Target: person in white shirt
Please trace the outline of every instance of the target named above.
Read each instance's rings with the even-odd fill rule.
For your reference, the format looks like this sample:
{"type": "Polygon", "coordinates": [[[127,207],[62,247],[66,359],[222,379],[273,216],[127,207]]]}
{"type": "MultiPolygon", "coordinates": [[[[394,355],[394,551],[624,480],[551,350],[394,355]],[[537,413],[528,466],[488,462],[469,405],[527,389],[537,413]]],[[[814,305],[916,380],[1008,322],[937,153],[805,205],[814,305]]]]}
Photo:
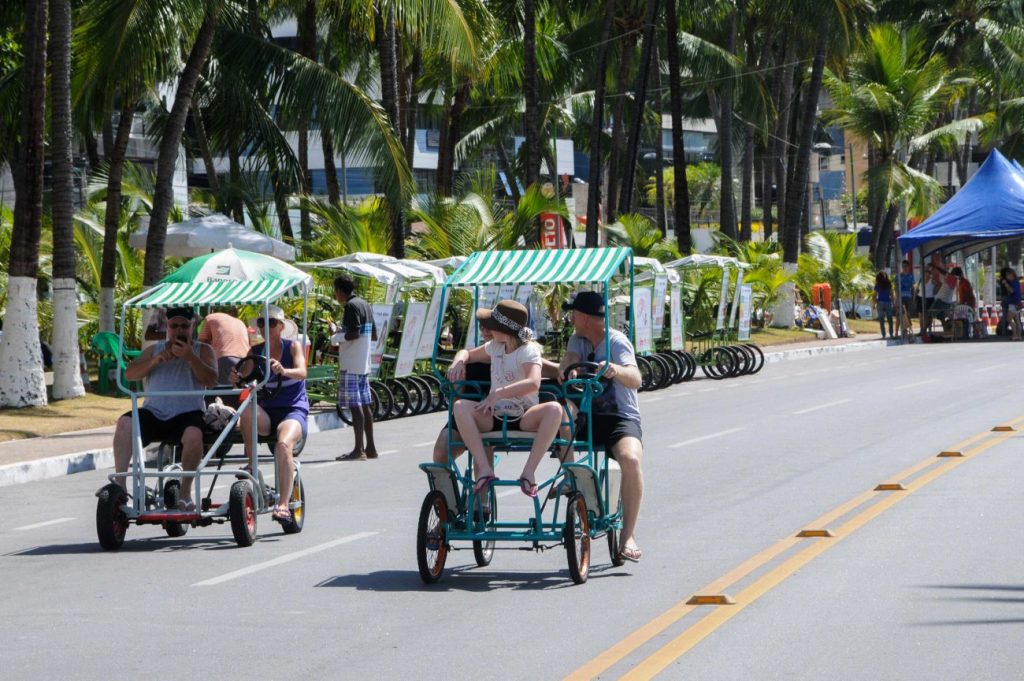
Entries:
{"type": "Polygon", "coordinates": [[[492,465],[485,453],[481,432],[502,430],[504,420],[509,431],[518,430],[536,433],[529,455],[518,481],[522,492],[531,498],[537,496],[536,469],[553,442],[563,419],[563,409],[558,402],[539,402],[539,393],[543,363],[540,345],[533,340],[532,330],[527,327],[528,313],[524,306],[513,300],[503,300],[492,309],[480,309],[475,313],[480,326],[491,330],[494,338],[481,347],[472,349],[450,367],[448,377],[454,381],[461,380],[467,362],[485,362],[491,365],[491,381],[489,394],[481,401],[459,399],[453,406],[453,414],[460,435],[473,457],[477,476],[473,491],[483,495],[496,478],[492,465]]]}
{"type": "Polygon", "coordinates": [[[334,280],[334,293],[336,301],[345,305],[340,333],[332,337],[332,342],[339,346],[340,381],[338,406],[350,409],[354,434],[354,450],[335,458],[340,461],[358,461],[378,458],[373,435],[373,410],[369,384],[369,376],[371,368],[371,341],[378,339],[372,308],[367,301],[356,294],[353,280],[343,275],[334,280]]]}

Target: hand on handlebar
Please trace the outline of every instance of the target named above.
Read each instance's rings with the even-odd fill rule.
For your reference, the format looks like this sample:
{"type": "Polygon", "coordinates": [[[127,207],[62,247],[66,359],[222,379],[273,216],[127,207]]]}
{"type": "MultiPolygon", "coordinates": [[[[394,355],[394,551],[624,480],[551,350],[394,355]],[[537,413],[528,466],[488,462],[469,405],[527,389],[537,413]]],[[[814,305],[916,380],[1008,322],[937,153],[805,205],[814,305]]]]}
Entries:
{"type": "Polygon", "coordinates": [[[270,359],[270,368],[271,372],[277,375],[282,375],[285,370],[281,362],[275,359],[270,359]]]}
{"type": "Polygon", "coordinates": [[[603,378],[610,380],[613,380],[617,374],[616,365],[606,361],[604,362],[600,362],[598,366],[598,374],[603,368],[604,370],[603,378]]]}

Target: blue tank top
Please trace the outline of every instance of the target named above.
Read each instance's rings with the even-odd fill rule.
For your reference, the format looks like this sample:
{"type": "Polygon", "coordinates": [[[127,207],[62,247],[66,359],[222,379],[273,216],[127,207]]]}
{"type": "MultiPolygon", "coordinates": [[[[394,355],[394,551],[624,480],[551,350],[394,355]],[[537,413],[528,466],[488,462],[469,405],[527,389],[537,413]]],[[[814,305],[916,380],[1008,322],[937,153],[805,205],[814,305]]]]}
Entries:
{"type": "MultiPolygon", "coordinates": [[[[305,387],[305,379],[282,378],[280,391],[270,399],[259,401],[259,405],[265,408],[292,408],[309,411],[309,404],[305,387]]],[[[285,369],[295,368],[290,348],[294,341],[282,339],[282,356],[277,358],[285,369]]],[[[251,353],[265,356],[267,345],[264,343],[252,348],[251,353]]],[[[278,386],[277,376],[272,375],[267,384],[267,388],[272,391],[278,386]]]]}

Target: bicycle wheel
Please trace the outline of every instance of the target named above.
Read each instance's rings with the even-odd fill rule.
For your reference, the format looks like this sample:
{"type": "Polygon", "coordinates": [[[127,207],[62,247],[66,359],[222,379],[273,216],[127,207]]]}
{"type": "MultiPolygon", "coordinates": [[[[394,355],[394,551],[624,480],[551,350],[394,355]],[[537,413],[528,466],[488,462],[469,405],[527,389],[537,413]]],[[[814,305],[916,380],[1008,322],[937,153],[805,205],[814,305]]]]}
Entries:
{"type": "Polygon", "coordinates": [[[434,374],[424,374],[420,376],[430,387],[432,395],[431,411],[439,411],[447,408],[447,402],[445,393],[444,393],[441,381],[434,374]]]}
{"type": "Polygon", "coordinates": [[[661,388],[665,380],[667,372],[667,368],[659,359],[656,355],[649,355],[645,357],[651,368],[651,382],[648,390],[657,390],[661,388]]]}
{"type": "Polygon", "coordinates": [[[371,397],[374,410],[374,422],[386,420],[393,411],[394,399],[393,395],[386,385],[378,381],[370,381],[371,397]]]}
{"type": "Polygon", "coordinates": [[[409,390],[399,379],[391,379],[385,382],[394,397],[393,408],[390,414],[389,418],[399,418],[415,412],[412,407],[418,405],[418,395],[415,401],[415,405],[409,390]]]}
{"type": "Polygon", "coordinates": [[[652,368],[646,357],[641,356],[637,356],[636,359],[638,367],[641,373],[642,382],[638,391],[642,392],[650,390],[652,379],[652,368]]]}
{"type": "Polygon", "coordinates": [[[757,363],[756,368],[753,369],[751,373],[755,374],[761,371],[765,363],[765,357],[763,351],[756,344],[748,343],[744,345],[749,348],[757,356],[757,363]]]}
{"type": "Polygon", "coordinates": [[[657,353],[651,357],[657,363],[661,365],[663,374],[661,381],[657,385],[656,389],[663,389],[671,385],[677,369],[673,360],[668,358],[664,353],[657,353]]]}
{"type": "Polygon", "coordinates": [[[692,380],[695,375],[697,368],[697,360],[692,354],[684,351],[677,351],[686,365],[686,370],[681,382],[686,382],[692,380]]]}
{"type": "Polygon", "coordinates": [[[416,385],[421,398],[416,414],[422,414],[430,412],[432,408],[433,398],[430,384],[420,376],[413,375],[406,378],[409,383],[416,385]]]}
{"type": "Polygon", "coordinates": [[[685,366],[683,362],[675,352],[669,351],[658,353],[669,366],[670,370],[670,375],[668,385],[674,385],[680,382],[680,380],[685,371],[685,366]]]}
{"type": "Polygon", "coordinates": [[[753,356],[749,354],[740,346],[725,346],[726,350],[733,356],[736,361],[736,370],[732,377],[746,375],[753,364],[753,356]]]}

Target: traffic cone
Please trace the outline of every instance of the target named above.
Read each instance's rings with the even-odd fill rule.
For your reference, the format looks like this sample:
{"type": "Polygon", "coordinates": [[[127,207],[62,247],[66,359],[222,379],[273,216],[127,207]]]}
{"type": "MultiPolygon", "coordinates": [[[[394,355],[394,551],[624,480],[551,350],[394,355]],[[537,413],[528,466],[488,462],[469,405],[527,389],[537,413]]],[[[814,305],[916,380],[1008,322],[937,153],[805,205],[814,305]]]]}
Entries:
{"type": "Polygon", "coordinates": [[[988,307],[983,305],[978,307],[978,317],[979,319],[985,327],[990,327],[992,326],[988,311],[988,307]]]}

